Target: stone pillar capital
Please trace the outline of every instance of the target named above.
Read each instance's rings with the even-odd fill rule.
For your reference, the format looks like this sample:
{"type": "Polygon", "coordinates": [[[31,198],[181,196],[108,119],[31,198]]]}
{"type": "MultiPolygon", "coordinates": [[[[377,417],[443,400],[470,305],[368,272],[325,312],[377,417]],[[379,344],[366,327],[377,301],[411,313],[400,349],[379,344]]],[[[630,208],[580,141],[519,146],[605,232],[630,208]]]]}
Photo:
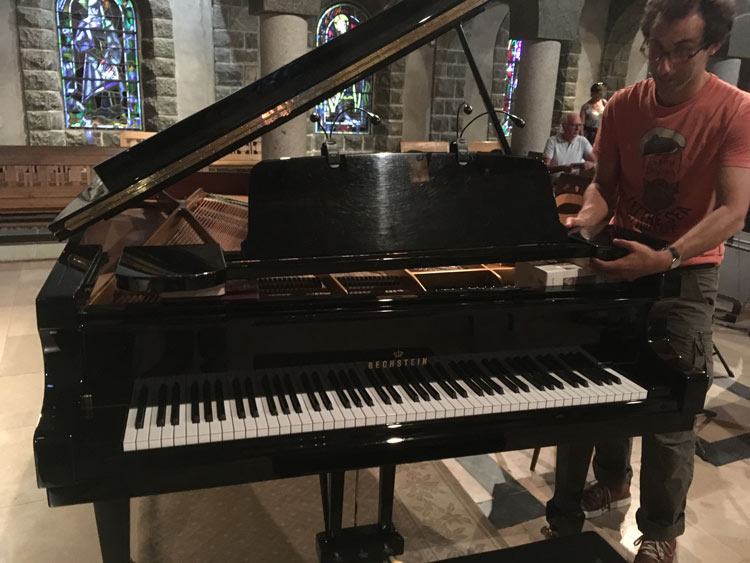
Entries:
{"type": "Polygon", "coordinates": [[[510,12],[510,35],[512,39],[531,40],[535,39],[544,40],[577,40],[581,14],[585,0],[509,0],[510,12]]]}
{"type": "Polygon", "coordinates": [[[302,17],[316,17],[320,15],[320,0],[249,0],[249,11],[251,15],[266,15],[273,14],[296,15],[302,17]]]}

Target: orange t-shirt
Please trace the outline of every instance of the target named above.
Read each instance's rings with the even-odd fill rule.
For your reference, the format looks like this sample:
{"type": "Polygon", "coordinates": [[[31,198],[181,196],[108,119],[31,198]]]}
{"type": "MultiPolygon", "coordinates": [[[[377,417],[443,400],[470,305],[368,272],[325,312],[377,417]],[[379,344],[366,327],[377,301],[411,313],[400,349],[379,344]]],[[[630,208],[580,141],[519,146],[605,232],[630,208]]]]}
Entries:
{"type": "MultiPolygon", "coordinates": [[[[724,167],[750,168],[750,95],[710,74],[708,81],[693,98],[677,106],[667,107],[657,103],[653,79],[647,79],[617,92],[606,106],[594,150],[599,160],[618,163],[620,171],[613,222],[617,225],[645,233],[672,244],[715,208],[719,168],[724,167]]],[[[725,248],[721,245],[703,254],[685,261],[684,265],[721,262],[725,248]]]]}

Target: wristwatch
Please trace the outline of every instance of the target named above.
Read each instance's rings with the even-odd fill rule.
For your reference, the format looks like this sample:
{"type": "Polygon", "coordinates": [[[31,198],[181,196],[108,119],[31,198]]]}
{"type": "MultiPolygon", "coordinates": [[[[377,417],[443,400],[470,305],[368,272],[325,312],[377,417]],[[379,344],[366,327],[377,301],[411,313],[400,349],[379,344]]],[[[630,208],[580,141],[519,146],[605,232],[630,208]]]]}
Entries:
{"type": "Polygon", "coordinates": [[[662,250],[666,250],[669,251],[672,257],[672,261],[669,267],[669,271],[678,268],[682,262],[682,258],[679,252],[675,247],[670,245],[663,248],[662,250]]]}

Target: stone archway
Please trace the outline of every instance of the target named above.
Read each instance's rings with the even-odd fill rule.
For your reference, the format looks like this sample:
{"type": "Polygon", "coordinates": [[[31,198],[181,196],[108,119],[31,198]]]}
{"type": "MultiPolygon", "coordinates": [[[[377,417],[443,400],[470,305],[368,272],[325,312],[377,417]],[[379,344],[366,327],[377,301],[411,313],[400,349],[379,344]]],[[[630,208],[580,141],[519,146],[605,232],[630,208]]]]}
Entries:
{"type": "Polygon", "coordinates": [[[613,3],[610,15],[610,30],[602,56],[600,74],[601,78],[605,83],[610,93],[627,86],[627,82],[630,56],[633,43],[637,35],[646,0],[633,0],[627,4],[621,7],[617,4],[613,3]]]}

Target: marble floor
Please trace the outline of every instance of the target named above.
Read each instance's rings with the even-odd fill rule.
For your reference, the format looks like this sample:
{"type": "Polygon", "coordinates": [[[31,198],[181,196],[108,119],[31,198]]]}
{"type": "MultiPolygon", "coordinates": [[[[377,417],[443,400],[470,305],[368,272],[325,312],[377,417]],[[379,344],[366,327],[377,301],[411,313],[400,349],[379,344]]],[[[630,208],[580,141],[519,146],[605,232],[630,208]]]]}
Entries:
{"type": "MultiPolygon", "coordinates": [[[[43,562],[99,562],[93,511],[89,505],[48,509],[44,492],[37,489],[31,443],[43,393],[41,346],[36,332],[34,299],[54,262],[50,261],[0,262],[0,563],[43,562]]],[[[750,338],[747,333],[716,326],[715,340],[737,379],[729,379],[717,361],[717,379],[709,394],[707,407],[717,414],[712,418],[700,417],[699,428],[708,461],[696,458],[695,476],[687,509],[687,531],[678,544],[680,563],[750,563],[750,367],[750,338]]],[[[544,448],[535,472],[529,471],[530,450],[448,460],[443,462],[509,546],[541,539],[539,531],[544,522],[542,505],[551,496],[554,448],[544,448]]],[[[626,557],[632,558],[634,540],[640,535],[635,524],[636,499],[629,508],[588,522],[585,528],[597,530],[626,557]]],[[[639,444],[636,440],[634,458],[635,479],[632,498],[638,499],[639,444]]]]}

